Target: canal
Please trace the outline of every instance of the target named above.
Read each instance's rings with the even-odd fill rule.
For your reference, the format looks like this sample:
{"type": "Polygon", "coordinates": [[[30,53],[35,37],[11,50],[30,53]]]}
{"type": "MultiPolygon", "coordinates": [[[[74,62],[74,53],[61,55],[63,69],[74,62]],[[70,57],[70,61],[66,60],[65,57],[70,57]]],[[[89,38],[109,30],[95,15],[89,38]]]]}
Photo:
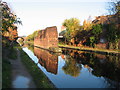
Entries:
{"type": "Polygon", "coordinates": [[[62,53],[60,54],[50,52],[39,48],[27,45],[22,47],[23,49],[34,62],[46,75],[52,82],[57,88],[120,88],[120,56],[119,54],[113,55],[109,55],[99,54],[91,52],[87,52],[75,50],[62,48],[62,53]]]}

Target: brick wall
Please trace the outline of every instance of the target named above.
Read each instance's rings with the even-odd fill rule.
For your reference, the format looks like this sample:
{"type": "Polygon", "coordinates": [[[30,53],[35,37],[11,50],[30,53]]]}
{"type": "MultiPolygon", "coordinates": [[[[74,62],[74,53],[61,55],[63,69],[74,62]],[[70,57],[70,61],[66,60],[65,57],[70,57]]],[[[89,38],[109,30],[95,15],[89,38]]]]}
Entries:
{"type": "Polygon", "coordinates": [[[38,36],[34,38],[34,45],[37,46],[44,48],[54,47],[58,47],[58,38],[57,27],[55,26],[51,27],[47,27],[46,29],[39,31],[38,36]]]}

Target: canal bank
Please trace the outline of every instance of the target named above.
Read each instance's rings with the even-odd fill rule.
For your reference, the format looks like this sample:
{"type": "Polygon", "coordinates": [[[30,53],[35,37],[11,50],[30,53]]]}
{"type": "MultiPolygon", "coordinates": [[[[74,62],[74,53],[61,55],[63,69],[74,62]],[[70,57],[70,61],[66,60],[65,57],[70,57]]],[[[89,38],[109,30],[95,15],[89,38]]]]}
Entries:
{"type": "Polygon", "coordinates": [[[2,87],[3,89],[6,88],[53,88],[54,90],[55,86],[52,83],[47,77],[36,65],[22,49],[19,45],[19,44],[16,43],[13,47],[12,49],[6,48],[5,47],[3,51],[3,55],[2,59],[3,61],[2,65],[3,67],[3,71],[2,75],[3,73],[2,79],[3,79],[2,83],[2,87]]]}
{"type": "Polygon", "coordinates": [[[96,48],[84,47],[78,47],[69,45],[65,45],[59,44],[58,46],[61,48],[73,49],[83,51],[94,52],[102,54],[120,54],[120,50],[115,50],[101,49],[96,48]]]}
{"type": "Polygon", "coordinates": [[[17,58],[14,60],[10,60],[10,61],[12,68],[12,88],[36,88],[36,86],[34,82],[33,83],[33,78],[32,77],[28,71],[23,63],[22,63],[20,51],[19,51],[17,47],[16,50],[17,58]]]}
{"type": "Polygon", "coordinates": [[[22,62],[25,66],[32,77],[34,82],[35,82],[36,87],[39,88],[57,88],[55,86],[48,78],[42,71],[43,70],[39,70],[41,69],[37,67],[37,66],[31,59],[22,49],[20,46],[19,50],[21,55],[20,55],[22,62]]]}

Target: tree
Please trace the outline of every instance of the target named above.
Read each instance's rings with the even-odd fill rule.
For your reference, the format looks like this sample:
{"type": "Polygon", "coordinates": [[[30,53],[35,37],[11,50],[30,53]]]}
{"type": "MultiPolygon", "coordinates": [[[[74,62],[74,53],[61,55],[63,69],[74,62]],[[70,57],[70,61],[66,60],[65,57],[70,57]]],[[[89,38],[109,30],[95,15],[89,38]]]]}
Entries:
{"type": "Polygon", "coordinates": [[[6,2],[2,2],[1,0],[0,4],[2,16],[2,36],[7,37],[11,40],[14,40],[16,38],[17,34],[17,26],[14,24],[22,24],[22,21],[21,23],[20,18],[16,18],[18,17],[13,13],[12,12],[10,8],[9,7],[6,2]]]}
{"type": "Polygon", "coordinates": [[[94,35],[93,37],[92,35],[90,38],[90,46],[94,47],[95,39],[94,35]]]}
{"type": "Polygon", "coordinates": [[[88,38],[90,39],[89,40],[90,46],[94,47],[96,45],[93,45],[99,41],[99,37],[102,32],[102,25],[101,24],[97,24],[92,26],[92,31],[91,32],[92,36],[88,38]]]}
{"type": "Polygon", "coordinates": [[[92,32],[97,38],[99,35],[102,31],[102,25],[100,24],[95,24],[97,25],[93,25],[92,30],[93,28],[92,32]]]}
{"type": "Polygon", "coordinates": [[[29,41],[33,41],[34,39],[38,34],[40,30],[36,30],[38,31],[34,31],[32,34],[28,35],[26,40],[29,41]]]}
{"type": "Polygon", "coordinates": [[[86,30],[91,30],[92,28],[92,23],[90,15],[89,18],[86,20],[84,20],[83,25],[83,29],[86,30]]]}
{"type": "Polygon", "coordinates": [[[71,39],[74,38],[76,33],[74,33],[78,30],[79,30],[80,25],[80,21],[76,18],[69,18],[71,19],[67,19],[63,22],[63,26],[67,27],[66,28],[66,32],[65,35],[68,42],[70,42],[71,39]]]}
{"type": "Polygon", "coordinates": [[[119,30],[120,26],[119,24],[120,22],[120,1],[118,0],[111,0],[113,1],[109,3],[109,10],[108,8],[109,13],[111,16],[109,19],[109,21],[110,23],[104,26],[108,29],[106,30],[108,30],[107,39],[109,42],[109,48],[112,49],[118,49],[119,44],[120,40],[120,28],[119,30]]]}
{"type": "MultiPolygon", "coordinates": [[[[120,1],[118,0],[111,0],[111,2],[109,2],[109,5],[108,10],[110,15],[117,14],[119,14],[120,15],[120,1]]],[[[120,16],[119,16],[119,17],[120,17],[120,16]]]]}

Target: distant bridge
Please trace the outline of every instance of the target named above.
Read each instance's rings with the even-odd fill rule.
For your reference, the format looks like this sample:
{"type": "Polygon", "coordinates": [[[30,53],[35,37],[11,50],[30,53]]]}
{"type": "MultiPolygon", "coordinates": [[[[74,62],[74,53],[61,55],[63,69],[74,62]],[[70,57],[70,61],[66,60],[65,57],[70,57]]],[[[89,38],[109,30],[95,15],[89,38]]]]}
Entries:
{"type": "Polygon", "coordinates": [[[20,38],[24,41],[26,37],[24,36],[18,36],[17,40],[18,39],[20,38]]]}

